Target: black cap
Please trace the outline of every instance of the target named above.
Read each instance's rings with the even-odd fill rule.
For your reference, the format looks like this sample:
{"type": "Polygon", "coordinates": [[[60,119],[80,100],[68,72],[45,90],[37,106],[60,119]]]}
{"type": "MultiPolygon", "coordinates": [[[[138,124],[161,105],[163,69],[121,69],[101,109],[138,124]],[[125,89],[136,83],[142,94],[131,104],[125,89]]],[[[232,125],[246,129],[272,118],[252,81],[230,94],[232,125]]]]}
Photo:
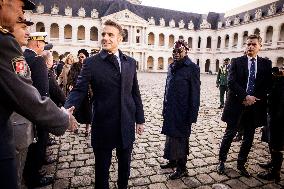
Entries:
{"type": "Polygon", "coordinates": [[[49,43],[48,44],[44,46],[44,50],[51,50],[53,48],[53,44],[49,43]]]}
{"type": "Polygon", "coordinates": [[[18,21],[17,23],[23,23],[27,25],[28,26],[30,26],[34,24],[34,23],[25,19],[25,20],[18,21]]]}
{"type": "Polygon", "coordinates": [[[35,9],[35,5],[32,1],[28,0],[22,0],[24,1],[24,5],[23,10],[31,10],[35,9]]]}

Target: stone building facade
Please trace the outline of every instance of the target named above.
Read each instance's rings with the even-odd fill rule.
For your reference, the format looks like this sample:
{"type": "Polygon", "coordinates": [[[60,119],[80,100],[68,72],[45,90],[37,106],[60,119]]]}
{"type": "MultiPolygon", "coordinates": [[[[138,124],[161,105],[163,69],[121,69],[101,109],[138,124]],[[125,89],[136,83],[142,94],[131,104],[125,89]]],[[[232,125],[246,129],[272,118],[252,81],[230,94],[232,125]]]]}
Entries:
{"type": "Polygon", "coordinates": [[[121,47],[124,52],[137,60],[137,67],[139,71],[158,72],[166,72],[168,66],[172,61],[171,54],[174,41],[182,38],[188,42],[190,48],[189,57],[200,66],[202,72],[217,72],[219,67],[222,63],[224,58],[232,58],[243,54],[244,48],[244,44],[248,35],[253,34],[257,34],[261,36],[263,40],[263,49],[259,55],[266,57],[272,60],[274,66],[284,64],[284,0],[258,0],[257,3],[252,3],[242,7],[237,8],[227,13],[216,13],[200,14],[183,12],[153,7],[143,6],[139,0],[53,0],[34,0],[37,7],[35,11],[26,13],[27,17],[35,23],[31,28],[31,32],[38,31],[45,31],[49,34],[47,39],[54,45],[53,54],[56,57],[61,54],[68,53],[76,54],[79,49],[84,48],[91,52],[91,49],[100,47],[101,33],[103,22],[109,19],[115,20],[122,25],[126,34],[121,47]]]}

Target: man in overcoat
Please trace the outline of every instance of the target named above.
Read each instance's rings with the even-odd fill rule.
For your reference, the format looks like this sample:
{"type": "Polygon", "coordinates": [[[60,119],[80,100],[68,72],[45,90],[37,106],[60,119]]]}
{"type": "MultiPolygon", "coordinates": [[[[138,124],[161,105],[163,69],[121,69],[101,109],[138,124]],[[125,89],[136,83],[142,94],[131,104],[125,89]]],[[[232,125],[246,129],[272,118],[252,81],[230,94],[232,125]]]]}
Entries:
{"type": "Polygon", "coordinates": [[[109,189],[109,170],[111,163],[112,151],[115,147],[118,160],[118,189],[126,189],[128,184],[128,180],[130,173],[130,168],[131,154],[135,137],[135,129],[138,134],[143,134],[144,112],[137,79],[136,66],[136,60],[122,53],[118,48],[119,43],[121,43],[123,38],[123,31],[121,26],[115,22],[108,20],[104,24],[102,32],[102,51],[97,55],[87,58],[83,64],[82,70],[79,76],[76,84],[70,93],[65,104],[65,107],[75,106],[75,108],[79,108],[82,101],[87,93],[90,83],[93,93],[93,116],[91,134],[93,148],[95,156],[95,188],[102,189],[109,189]]]}
{"type": "Polygon", "coordinates": [[[220,94],[220,104],[219,109],[223,108],[224,106],[224,101],[225,93],[227,93],[228,85],[228,66],[230,59],[228,58],[227,57],[224,61],[223,65],[219,68],[217,76],[216,83],[217,88],[219,88],[220,94]]]}
{"type": "Polygon", "coordinates": [[[190,60],[187,55],[188,47],[184,40],[180,40],[174,43],[173,54],[174,62],[169,66],[164,97],[163,116],[164,120],[162,130],[162,134],[166,134],[166,139],[164,153],[164,158],[170,161],[166,164],[162,164],[161,169],[177,167],[176,171],[170,175],[169,179],[177,179],[187,175],[186,163],[189,152],[189,138],[191,131],[191,125],[197,121],[198,112],[200,103],[200,71],[198,66],[190,60]]]}
{"type": "Polygon", "coordinates": [[[269,87],[271,83],[271,70],[272,64],[270,60],[262,58],[257,55],[261,47],[261,38],[256,35],[250,35],[247,40],[246,45],[246,50],[247,54],[232,60],[229,72],[228,85],[229,90],[222,117],[222,121],[227,122],[227,127],[221,143],[219,154],[219,163],[217,167],[217,171],[219,174],[223,174],[225,169],[225,162],[233,139],[238,129],[238,124],[242,123],[244,135],[237,162],[237,169],[239,170],[240,174],[246,177],[251,177],[245,166],[254,138],[255,129],[266,124],[267,110],[267,96],[269,91],[269,87]]]}
{"type": "Polygon", "coordinates": [[[72,121],[68,111],[59,109],[49,98],[43,97],[43,99],[36,89],[31,85],[30,71],[26,63],[19,45],[11,33],[19,17],[23,18],[23,9],[30,10],[34,9],[35,5],[31,2],[27,0],[2,0],[0,3],[0,82],[0,163],[0,183],[1,189],[18,189],[17,178],[17,172],[15,154],[15,145],[13,133],[13,129],[9,120],[10,115],[15,111],[40,126],[43,127],[50,132],[57,135],[62,135],[65,131],[72,121]]]}

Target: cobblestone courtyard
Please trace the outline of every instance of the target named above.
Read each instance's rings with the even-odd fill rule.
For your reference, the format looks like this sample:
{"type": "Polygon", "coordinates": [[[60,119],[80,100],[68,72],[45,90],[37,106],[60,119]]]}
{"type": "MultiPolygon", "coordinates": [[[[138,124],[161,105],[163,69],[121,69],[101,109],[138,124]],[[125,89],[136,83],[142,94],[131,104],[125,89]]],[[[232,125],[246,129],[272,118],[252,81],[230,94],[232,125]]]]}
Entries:
{"type": "MultiPolygon", "coordinates": [[[[192,134],[190,138],[190,153],[187,164],[189,176],[181,179],[172,181],[168,180],[168,176],[173,170],[161,170],[158,164],[166,162],[162,157],[163,152],[165,136],[160,134],[162,122],[161,115],[164,89],[166,74],[150,73],[138,73],[146,120],[145,127],[145,131],[142,136],[137,136],[134,147],[131,165],[131,174],[129,182],[130,189],[166,189],[209,188],[216,183],[221,183],[225,184],[229,187],[238,189],[253,188],[284,188],[284,176],[282,167],[282,179],[279,185],[261,180],[256,177],[257,172],[264,171],[257,166],[257,162],[266,162],[269,157],[266,144],[260,141],[260,128],[256,132],[253,148],[250,154],[248,164],[248,169],[254,176],[250,178],[241,177],[237,171],[236,166],[236,160],[239,149],[240,142],[234,142],[229,153],[225,175],[220,176],[215,171],[218,161],[217,157],[220,141],[223,135],[225,129],[225,125],[220,119],[222,111],[218,109],[219,103],[218,90],[215,85],[216,76],[212,75],[201,75],[202,86],[201,87],[201,104],[199,114],[198,122],[192,126],[192,134]]],[[[58,158],[58,162],[47,167],[48,173],[55,176],[56,180],[53,186],[45,187],[49,189],[76,188],[83,188],[88,189],[94,188],[94,156],[90,143],[90,136],[86,138],[84,135],[84,128],[80,128],[80,134],[78,135],[67,133],[62,137],[58,138],[58,144],[49,148],[55,158],[58,158]]],[[[116,188],[115,184],[117,179],[117,165],[116,160],[114,157],[110,172],[111,188],[116,188]]]]}

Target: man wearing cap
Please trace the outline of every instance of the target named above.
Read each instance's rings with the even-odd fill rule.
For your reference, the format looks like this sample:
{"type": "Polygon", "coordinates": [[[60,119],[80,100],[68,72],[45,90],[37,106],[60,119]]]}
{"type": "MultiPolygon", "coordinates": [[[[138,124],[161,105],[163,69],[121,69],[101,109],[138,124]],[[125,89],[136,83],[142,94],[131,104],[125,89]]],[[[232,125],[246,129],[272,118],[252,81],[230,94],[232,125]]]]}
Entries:
{"type": "Polygon", "coordinates": [[[18,189],[17,180],[17,172],[15,156],[15,147],[13,135],[13,129],[9,120],[10,115],[15,111],[24,116],[35,123],[39,126],[43,127],[50,132],[57,135],[62,135],[68,127],[73,130],[76,126],[71,114],[73,110],[72,108],[68,110],[60,109],[48,98],[42,97],[38,92],[31,84],[30,71],[26,63],[19,45],[11,33],[14,29],[14,27],[20,16],[23,19],[23,9],[30,10],[35,8],[34,4],[29,1],[17,0],[2,0],[0,3],[0,42],[1,46],[0,51],[0,131],[0,183],[1,189],[18,189]]]}
{"type": "Polygon", "coordinates": [[[165,90],[163,108],[162,114],[164,119],[162,130],[162,134],[166,134],[166,139],[164,153],[163,157],[170,161],[166,164],[159,166],[163,169],[176,167],[176,171],[168,177],[172,180],[187,176],[187,167],[186,169],[187,156],[189,153],[189,138],[191,131],[191,125],[197,121],[198,112],[200,103],[200,71],[198,66],[190,60],[187,54],[188,48],[186,42],[183,40],[179,40],[174,44],[173,55],[174,62],[169,66],[165,90]]]}
{"type": "MultiPolygon", "coordinates": [[[[24,56],[30,68],[31,72],[31,78],[33,82],[33,86],[38,89],[39,93],[43,96],[49,96],[49,89],[48,70],[44,59],[41,55],[47,42],[45,42],[45,38],[48,34],[45,32],[35,32],[30,34],[26,50],[24,52],[24,56]]],[[[53,182],[53,177],[45,177],[41,176],[40,171],[44,163],[47,144],[49,136],[48,132],[41,128],[36,126],[36,132],[37,142],[30,145],[28,152],[26,163],[23,176],[26,184],[29,187],[38,187],[48,185],[53,182]]]]}
{"type": "Polygon", "coordinates": [[[225,58],[224,61],[223,65],[219,67],[216,83],[217,88],[219,88],[220,92],[220,104],[219,109],[223,108],[224,106],[224,100],[225,92],[227,92],[227,88],[228,81],[227,76],[228,78],[228,65],[230,60],[229,58],[225,58]]]}

